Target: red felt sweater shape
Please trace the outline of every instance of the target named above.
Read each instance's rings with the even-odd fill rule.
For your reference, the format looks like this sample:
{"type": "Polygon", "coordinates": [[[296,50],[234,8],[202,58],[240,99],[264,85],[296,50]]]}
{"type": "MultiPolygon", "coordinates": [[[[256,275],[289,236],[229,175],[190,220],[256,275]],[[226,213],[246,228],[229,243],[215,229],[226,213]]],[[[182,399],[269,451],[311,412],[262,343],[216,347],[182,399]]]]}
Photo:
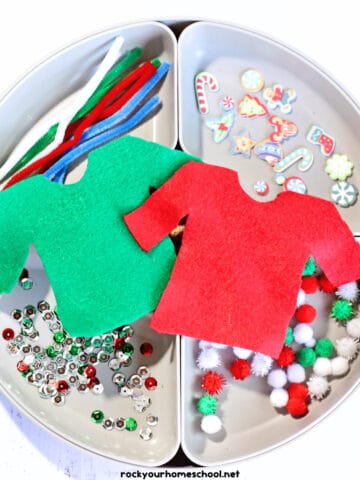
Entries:
{"type": "Polygon", "coordinates": [[[313,255],[332,283],[338,285],[360,278],[360,245],[355,242],[351,232],[332,203],[322,199],[292,192],[281,192],[274,201],[260,202],[253,199],[242,189],[236,172],[225,168],[191,162],[181,168],[140,207],[123,218],[141,247],[147,252],[176,227],[180,219],[187,216],[181,247],[170,279],[151,321],[151,327],[162,333],[178,334],[250,349],[277,358],[282,348],[288,324],[294,312],[304,266],[309,256],[313,255]]]}

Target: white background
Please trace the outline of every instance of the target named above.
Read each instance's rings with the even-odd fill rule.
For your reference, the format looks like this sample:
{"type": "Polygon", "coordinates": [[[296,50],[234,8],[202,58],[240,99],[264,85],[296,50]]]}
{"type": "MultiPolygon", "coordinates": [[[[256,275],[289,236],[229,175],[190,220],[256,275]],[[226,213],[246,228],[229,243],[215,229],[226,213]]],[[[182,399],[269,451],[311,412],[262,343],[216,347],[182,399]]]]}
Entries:
{"type": "MultiPolygon", "coordinates": [[[[2,4],[0,15],[0,96],[31,68],[55,51],[77,39],[110,26],[141,19],[180,18],[189,19],[194,17],[234,22],[266,33],[291,45],[316,61],[340,81],[355,98],[360,99],[359,16],[355,8],[356,2],[347,0],[336,2],[320,0],[260,0],[194,1],[179,0],[178,2],[161,0],[141,1],[84,0],[52,2],[40,0],[32,1],[11,0],[2,4]]],[[[291,443],[272,452],[228,468],[239,468],[243,478],[251,480],[274,479],[343,479],[350,480],[359,478],[359,463],[360,391],[358,388],[334,413],[315,428],[291,443]]],[[[87,480],[119,479],[119,472],[133,467],[95,457],[63,443],[30,421],[0,395],[0,474],[2,479],[50,479],[54,480],[68,478],[87,480]]]]}

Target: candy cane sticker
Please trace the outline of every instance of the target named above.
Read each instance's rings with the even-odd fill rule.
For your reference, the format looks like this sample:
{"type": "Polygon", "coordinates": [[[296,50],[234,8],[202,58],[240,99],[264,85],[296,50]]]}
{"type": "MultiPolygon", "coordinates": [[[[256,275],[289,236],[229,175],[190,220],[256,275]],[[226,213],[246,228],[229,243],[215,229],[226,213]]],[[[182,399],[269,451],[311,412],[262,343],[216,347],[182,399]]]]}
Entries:
{"type": "Polygon", "coordinates": [[[215,92],[219,90],[219,85],[218,81],[214,75],[208,72],[204,71],[196,75],[195,80],[195,89],[197,102],[200,113],[204,115],[209,112],[209,106],[205,91],[205,86],[207,85],[210,91],[215,92]]]}
{"type": "Polygon", "coordinates": [[[312,152],[305,148],[302,147],[295,150],[274,165],[273,169],[276,173],[280,173],[290,168],[293,164],[297,163],[297,168],[302,172],[307,171],[312,165],[314,160],[312,152]]]}

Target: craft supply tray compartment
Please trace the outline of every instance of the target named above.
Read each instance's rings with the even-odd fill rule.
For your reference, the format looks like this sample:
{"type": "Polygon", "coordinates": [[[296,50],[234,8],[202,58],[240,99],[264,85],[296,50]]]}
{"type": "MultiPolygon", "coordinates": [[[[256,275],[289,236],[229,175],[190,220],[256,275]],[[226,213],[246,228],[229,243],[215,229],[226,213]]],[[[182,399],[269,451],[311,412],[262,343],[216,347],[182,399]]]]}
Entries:
{"type": "MultiPolygon", "coordinates": [[[[140,47],[144,49],[143,59],[157,57],[172,64],[172,68],[160,91],[162,108],[156,116],[135,131],[135,135],[172,147],[179,141],[181,148],[207,162],[237,169],[242,186],[252,196],[251,185],[261,177],[272,185],[267,200],[275,197],[280,188],[272,182],[271,172],[266,164],[253,158],[235,159],[229,154],[229,143],[215,144],[197,109],[194,93],[194,76],[202,70],[208,70],[217,76],[222,90],[208,95],[211,116],[220,115],[219,102],[223,95],[232,95],[237,103],[244,93],[239,82],[240,73],[248,68],[257,68],[264,76],[267,84],[280,83],[296,89],[298,98],[295,109],[299,129],[298,146],[305,143],[306,130],[314,123],[337,135],[337,148],[355,160],[360,144],[356,132],[359,121],[359,109],[355,102],[328,76],[315,65],[287,47],[268,38],[238,27],[205,22],[190,23],[173,22],[169,26],[156,22],[144,22],[110,30],[87,38],[53,56],[19,82],[0,103],[0,112],[7,121],[0,126],[1,158],[6,158],[29,130],[24,141],[34,140],[33,126],[79,88],[88,78],[106,51],[109,40],[120,34],[125,38],[125,49],[140,47]],[[181,35],[177,42],[174,32],[181,35]]],[[[350,374],[332,383],[331,396],[313,405],[308,415],[299,420],[277,414],[269,404],[266,384],[251,379],[239,385],[229,380],[230,386],[221,400],[220,413],[224,426],[222,433],[208,438],[200,429],[200,415],[196,413],[196,400],[200,395],[200,371],[196,369],[197,341],[181,338],[181,369],[180,364],[180,340],[158,335],[149,329],[147,318],[133,325],[136,333],[135,348],[146,339],[154,344],[154,357],[147,363],[160,384],[152,396],[151,412],[160,417],[151,441],[145,442],[137,435],[120,432],[108,432],[90,421],[90,411],[101,408],[111,417],[131,415],[131,405],[112,391],[110,379],[105,379],[105,395],[83,397],[75,392],[62,410],[45,401],[18,376],[15,360],[6,353],[4,348],[0,348],[0,384],[3,392],[31,417],[53,432],[76,445],[101,455],[139,465],[152,466],[164,464],[172,458],[180,445],[193,463],[205,465],[221,464],[239,460],[274,447],[304,431],[332,410],[358,384],[359,368],[358,361],[353,362],[350,374]]],[[[304,176],[310,193],[327,198],[331,182],[323,170],[323,164],[315,145],[313,151],[316,160],[312,168],[304,176]]],[[[27,266],[33,273],[36,287],[33,292],[36,298],[54,299],[37,255],[32,250],[27,266]]],[[[8,312],[17,305],[25,305],[37,301],[17,287],[11,294],[2,298],[0,304],[3,327],[9,320],[8,312]]],[[[318,334],[335,338],[342,335],[328,320],[327,307],[319,296],[316,300],[319,309],[318,334]]],[[[232,132],[237,132],[244,127],[255,130],[258,142],[268,134],[263,123],[255,127],[253,121],[237,118],[232,132]]],[[[350,208],[341,212],[355,234],[360,231],[359,203],[350,208]]],[[[360,184],[357,165],[351,181],[356,185],[360,184]]],[[[45,330],[41,340],[47,341],[45,330]]],[[[142,361],[136,357],[134,363],[142,361]]]]}

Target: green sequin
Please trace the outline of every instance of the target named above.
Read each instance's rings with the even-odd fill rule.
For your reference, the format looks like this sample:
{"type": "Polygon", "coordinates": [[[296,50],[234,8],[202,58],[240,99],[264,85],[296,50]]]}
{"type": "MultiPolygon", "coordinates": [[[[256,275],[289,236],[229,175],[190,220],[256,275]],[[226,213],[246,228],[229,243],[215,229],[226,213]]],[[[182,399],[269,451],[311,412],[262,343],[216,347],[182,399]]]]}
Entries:
{"type": "Polygon", "coordinates": [[[48,346],[46,350],[46,353],[49,358],[54,358],[60,353],[58,352],[57,352],[53,346],[48,346]]]}
{"type": "Polygon", "coordinates": [[[103,421],[105,417],[104,413],[100,410],[94,410],[91,414],[91,419],[93,422],[98,424],[103,422],[103,421]]]}
{"type": "Polygon", "coordinates": [[[60,344],[64,343],[66,337],[63,331],[58,331],[54,334],[53,338],[55,343],[60,344]]]}
{"type": "Polygon", "coordinates": [[[129,355],[129,356],[133,354],[134,350],[134,348],[132,344],[128,343],[124,343],[121,348],[121,350],[124,354],[129,355]]]}
{"type": "Polygon", "coordinates": [[[136,430],[137,426],[137,422],[133,417],[129,417],[126,419],[126,423],[125,426],[126,430],[131,431],[132,431],[136,430]]]}
{"type": "Polygon", "coordinates": [[[81,350],[81,346],[79,346],[74,343],[71,346],[69,351],[71,355],[75,356],[79,354],[80,353],[82,349],[81,350]]]}

